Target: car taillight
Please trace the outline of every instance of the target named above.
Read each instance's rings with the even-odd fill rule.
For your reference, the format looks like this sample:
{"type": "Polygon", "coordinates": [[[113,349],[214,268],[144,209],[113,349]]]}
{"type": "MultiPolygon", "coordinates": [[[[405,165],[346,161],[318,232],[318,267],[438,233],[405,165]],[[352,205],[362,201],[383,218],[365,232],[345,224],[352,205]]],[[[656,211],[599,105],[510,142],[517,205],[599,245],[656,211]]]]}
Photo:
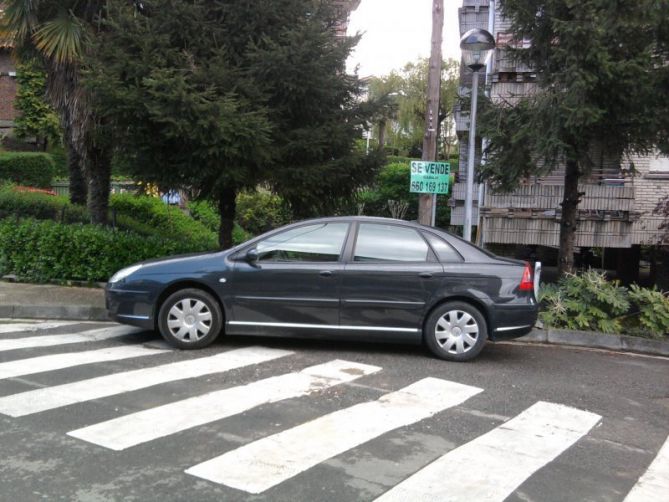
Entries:
{"type": "Polygon", "coordinates": [[[534,291],[534,283],[532,279],[532,273],[531,268],[529,263],[526,263],[525,266],[519,288],[522,291],[534,291]]]}

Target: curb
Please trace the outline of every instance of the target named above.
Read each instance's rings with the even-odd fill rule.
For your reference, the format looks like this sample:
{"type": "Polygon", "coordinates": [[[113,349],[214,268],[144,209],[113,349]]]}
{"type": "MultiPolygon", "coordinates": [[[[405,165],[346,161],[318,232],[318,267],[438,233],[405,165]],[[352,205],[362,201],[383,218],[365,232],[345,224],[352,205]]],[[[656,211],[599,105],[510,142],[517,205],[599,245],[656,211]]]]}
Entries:
{"type": "MultiPolygon", "coordinates": [[[[572,330],[554,329],[539,329],[535,328],[528,334],[509,342],[516,342],[571,346],[576,347],[595,348],[623,352],[669,357],[669,341],[655,340],[629,336],[572,330]]],[[[42,306],[0,305],[0,318],[40,319],[92,321],[110,322],[106,308],[87,306],[42,306]]]]}
{"type": "Polygon", "coordinates": [[[110,320],[106,309],[101,307],[69,305],[67,306],[40,306],[32,305],[28,306],[22,305],[0,305],[0,318],[37,319],[71,320],[88,321],[102,321],[109,322],[110,320]]]}
{"type": "Polygon", "coordinates": [[[515,340],[521,342],[572,346],[604,349],[622,352],[628,352],[669,357],[669,342],[630,336],[573,330],[557,329],[535,329],[528,334],[515,340]]]}

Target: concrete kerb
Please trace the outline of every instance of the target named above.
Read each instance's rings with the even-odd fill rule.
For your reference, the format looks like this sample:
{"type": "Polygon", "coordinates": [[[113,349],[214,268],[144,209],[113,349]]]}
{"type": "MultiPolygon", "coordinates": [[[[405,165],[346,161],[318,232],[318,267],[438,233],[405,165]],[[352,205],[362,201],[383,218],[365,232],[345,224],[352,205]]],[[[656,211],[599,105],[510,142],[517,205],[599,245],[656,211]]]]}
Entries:
{"type": "Polygon", "coordinates": [[[515,340],[527,343],[536,343],[562,345],[595,348],[624,352],[631,352],[652,355],[656,355],[669,357],[669,341],[657,340],[643,338],[624,335],[606,334],[605,333],[571,330],[549,328],[547,329],[533,329],[529,334],[515,340]]]}
{"type": "Polygon", "coordinates": [[[45,306],[33,305],[29,306],[23,305],[0,305],[0,318],[21,319],[42,319],[57,320],[90,321],[108,321],[110,320],[106,309],[97,307],[87,306],[62,305],[58,306],[49,305],[45,306]]]}

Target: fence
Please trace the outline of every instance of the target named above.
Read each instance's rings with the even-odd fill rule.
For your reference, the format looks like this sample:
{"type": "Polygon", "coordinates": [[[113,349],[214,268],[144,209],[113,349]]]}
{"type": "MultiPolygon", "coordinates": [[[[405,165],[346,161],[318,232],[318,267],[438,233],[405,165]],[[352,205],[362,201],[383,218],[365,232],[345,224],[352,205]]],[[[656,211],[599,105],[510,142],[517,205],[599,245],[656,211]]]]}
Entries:
{"type": "MultiPolygon", "coordinates": [[[[139,187],[136,183],[131,181],[117,182],[111,181],[111,193],[115,194],[119,193],[134,192],[138,191],[139,187]]],[[[69,182],[65,181],[60,182],[52,182],[52,190],[58,195],[69,196],[69,182]]]]}

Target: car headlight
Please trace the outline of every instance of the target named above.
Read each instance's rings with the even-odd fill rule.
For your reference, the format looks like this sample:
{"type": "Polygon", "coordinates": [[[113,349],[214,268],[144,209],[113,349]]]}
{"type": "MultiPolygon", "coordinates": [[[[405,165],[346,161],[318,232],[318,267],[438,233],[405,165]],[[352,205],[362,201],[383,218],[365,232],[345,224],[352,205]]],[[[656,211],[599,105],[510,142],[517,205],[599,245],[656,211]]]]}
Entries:
{"type": "Polygon", "coordinates": [[[140,264],[127,267],[122,269],[117,272],[109,279],[109,283],[115,283],[120,281],[124,279],[141,268],[143,266],[140,264]]]}

